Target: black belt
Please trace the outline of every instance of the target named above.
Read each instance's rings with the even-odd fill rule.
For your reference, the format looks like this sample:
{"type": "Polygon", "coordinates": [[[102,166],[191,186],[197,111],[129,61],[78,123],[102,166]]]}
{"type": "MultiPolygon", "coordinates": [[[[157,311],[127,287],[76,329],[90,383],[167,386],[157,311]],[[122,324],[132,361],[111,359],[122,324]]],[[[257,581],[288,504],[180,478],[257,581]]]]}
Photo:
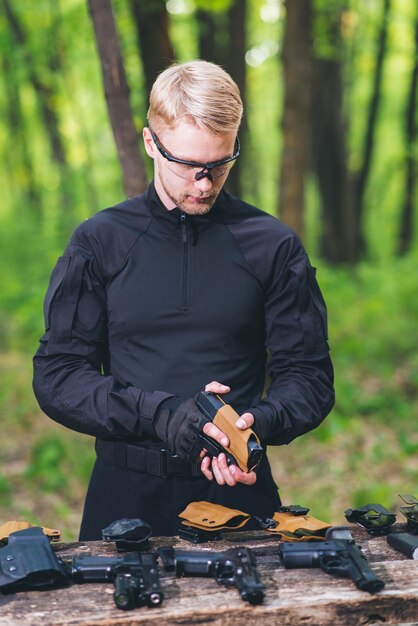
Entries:
{"type": "Polygon", "coordinates": [[[148,448],[123,442],[108,441],[96,439],[96,453],[98,458],[106,462],[122,468],[139,472],[163,478],[173,477],[172,476],[192,478],[197,477],[202,477],[199,462],[189,463],[183,460],[166,449],[154,448],[148,448]]]}

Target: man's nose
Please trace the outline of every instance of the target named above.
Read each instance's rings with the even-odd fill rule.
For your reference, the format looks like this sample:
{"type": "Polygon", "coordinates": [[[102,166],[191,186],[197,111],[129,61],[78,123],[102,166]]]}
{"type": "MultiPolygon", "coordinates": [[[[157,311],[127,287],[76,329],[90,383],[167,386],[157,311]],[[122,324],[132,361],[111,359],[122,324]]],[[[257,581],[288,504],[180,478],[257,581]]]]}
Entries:
{"type": "Polygon", "coordinates": [[[204,191],[209,191],[212,187],[213,183],[212,179],[206,176],[205,176],[197,180],[194,181],[194,185],[201,191],[206,192],[204,191]]]}

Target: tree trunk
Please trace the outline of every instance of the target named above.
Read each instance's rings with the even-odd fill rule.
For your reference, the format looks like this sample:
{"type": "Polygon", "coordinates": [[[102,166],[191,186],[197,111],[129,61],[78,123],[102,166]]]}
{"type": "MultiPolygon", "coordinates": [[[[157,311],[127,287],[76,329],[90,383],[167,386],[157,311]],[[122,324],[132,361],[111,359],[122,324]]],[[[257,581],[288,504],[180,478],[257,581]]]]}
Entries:
{"type": "Polygon", "coordinates": [[[223,56],[220,52],[220,48],[217,44],[217,35],[219,39],[219,33],[224,33],[225,29],[222,21],[224,17],[223,15],[214,14],[213,12],[202,9],[198,9],[196,13],[198,28],[198,42],[199,58],[214,63],[221,64],[223,56]]]}
{"type": "Polygon", "coordinates": [[[321,240],[321,252],[327,261],[334,264],[353,260],[349,251],[349,233],[347,226],[349,219],[350,194],[347,164],[346,147],[346,127],[343,115],[343,91],[340,61],[335,59],[315,59],[313,119],[312,124],[312,159],[313,167],[317,177],[321,200],[324,225],[321,240]]]}
{"type": "Polygon", "coordinates": [[[294,2],[286,0],[286,23],[282,53],[285,91],[282,122],[283,134],[283,145],[280,178],[279,201],[279,217],[302,237],[304,233],[304,212],[305,208],[304,193],[305,177],[308,169],[310,148],[310,128],[312,93],[312,18],[313,12],[311,0],[301,0],[294,2]]]}
{"type": "Polygon", "coordinates": [[[241,145],[241,155],[232,168],[228,177],[226,185],[227,189],[233,194],[240,197],[242,193],[242,187],[241,180],[243,168],[247,156],[251,158],[247,153],[248,143],[248,129],[246,113],[246,68],[245,55],[247,46],[246,27],[247,0],[238,0],[233,3],[228,12],[227,17],[227,32],[229,35],[227,41],[227,53],[224,61],[223,66],[230,74],[237,84],[239,88],[244,107],[244,114],[239,134],[241,145]]]}
{"type": "Polygon", "coordinates": [[[51,86],[47,84],[36,70],[33,61],[32,55],[30,54],[26,36],[17,16],[13,9],[9,0],[2,0],[4,11],[10,26],[13,37],[17,46],[24,50],[24,58],[28,73],[28,77],[37,95],[42,117],[46,128],[52,156],[54,160],[58,163],[60,167],[66,166],[66,155],[59,128],[59,122],[55,106],[53,104],[55,92],[51,86]]]}
{"type": "Polygon", "coordinates": [[[384,0],[381,24],[378,40],[378,46],[372,93],[368,113],[366,130],[364,142],[362,167],[359,172],[355,175],[354,186],[353,208],[352,212],[354,219],[353,225],[354,229],[352,237],[355,248],[352,253],[358,258],[365,250],[365,245],[362,230],[362,226],[364,211],[364,197],[368,179],[371,169],[375,138],[376,125],[381,97],[381,93],[384,61],[386,55],[389,14],[390,10],[391,0],[384,0]]]}
{"type": "MultiPolygon", "coordinates": [[[[217,12],[201,9],[197,11],[199,57],[204,60],[212,62],[222,66],[228,72],[238,85],[245,108],[246,90],[246,67],[245,62],[246,40],[246,22],[247,0],[234,0],[227,12],[217,12]]],[[[240,137],[242,157],[237,160],[230,172],[225,187],[233,194],[237,196],[241,195],[241,181],[242,163],[245,158],[247,138],[247,125],[245,115],[240,130],[240,137]]]]}
{"type": "Polygon", "coordinates": [[[125,73],[120,45],[113,14],[110,0],[87,0],[96,38],[97,47],[101,63],[105,96],[120,163],[122,168],[124,189],[127,196],[132,197],[144,191],[147,185],[147,180],[145,168],[138,146],[138,137],[134,123],[129,100],[129,90],[125,73]]]}
{"type": "Polygon", "coordinates": [[[18,193],[22,191],[26,196],[26,201],[20,200],[19,204],[22,208],[28,206],[35,215],[40,216],[41,200],[39,190],[36,183],[33,164],[28,143],[29,135],[26,131],[20,91],[20,86],[17,82],[17,75],[12,58],[8,55],[4,55],[1,61],[4,79],[3,85],[8,87],[4,90],[5,97],[6,117],[13,139],[14,149],[6,154],[10,180],[18,193]]]}
{"type": "Polygon", "coordinates": [[[399,254],[405,254],[410,250],[412,242],[414,227],[414,200],[416,187],[417,167],[416,151],[417,131],[417,120],[416,122],[417,110],[418,68],[418,10],[415,22],[415,60],[413,66],[406,110],[405,138],[407,158],[406,163],[406,179],[404,204],[401,217],[399,248],[399,254]]]}
{"type": "Polygon", "coordinates": [[[321,242],[321,253],[330,264],[347,263],[354,264],[358,257],[358,221],[357,212],[353,205],[354,185],[348,169],[347,156],[347,123],[344,114],[343,59],[343,43],[341,35],[341,24],[343,8],[343,0],[337,5],[322,4],[315,16],[317,36],[315,43],[313,114],[312,123],[312,166],[317,178],[321,199],[323,223],[321,242]]]}
{"type": "Polygon", "coordinates": [[[153,84],[158,74],[175,61],[175,53],[170,39],[168,14],[166,8],[166,4],[164,0],[131,0],[131,8],[135,23],[137,33],[138,43],[142,60],[146,84],[147,94],[149,95],[153,84]]]}

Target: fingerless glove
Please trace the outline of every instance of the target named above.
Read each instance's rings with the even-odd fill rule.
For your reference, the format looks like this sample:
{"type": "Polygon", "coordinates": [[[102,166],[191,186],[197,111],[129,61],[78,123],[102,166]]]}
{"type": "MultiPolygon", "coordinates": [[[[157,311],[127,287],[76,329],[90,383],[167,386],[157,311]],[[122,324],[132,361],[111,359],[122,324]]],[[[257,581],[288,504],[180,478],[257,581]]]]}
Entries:
{"type": "Polygon", "coordinates": [[[202,432],[204,425],[209,421],[198,408],[193,398],[183,401],[177,398],[170,398],[161,404],[160,409],[155,419],[154,426],[157,436],[165,443],[172,453],[176,454],[181,458],[189,462],[196,461],[198,455],[202,448],[199,438],[199,433],[202,432]]]}

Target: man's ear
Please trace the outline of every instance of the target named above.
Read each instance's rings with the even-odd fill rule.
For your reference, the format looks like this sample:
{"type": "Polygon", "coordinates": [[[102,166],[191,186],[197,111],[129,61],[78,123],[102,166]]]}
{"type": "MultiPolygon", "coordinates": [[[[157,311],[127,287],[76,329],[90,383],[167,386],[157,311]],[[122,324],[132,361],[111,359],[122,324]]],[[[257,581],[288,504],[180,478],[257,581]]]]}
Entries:
{"type": "Polygon", "coordinates": [[[155,145],[153,140],[152,137],[150,129],[148,127],[144,127],[142,132],[144,144],[145,149],[149,157],[153,159],[155,158],[155,145]]]}

